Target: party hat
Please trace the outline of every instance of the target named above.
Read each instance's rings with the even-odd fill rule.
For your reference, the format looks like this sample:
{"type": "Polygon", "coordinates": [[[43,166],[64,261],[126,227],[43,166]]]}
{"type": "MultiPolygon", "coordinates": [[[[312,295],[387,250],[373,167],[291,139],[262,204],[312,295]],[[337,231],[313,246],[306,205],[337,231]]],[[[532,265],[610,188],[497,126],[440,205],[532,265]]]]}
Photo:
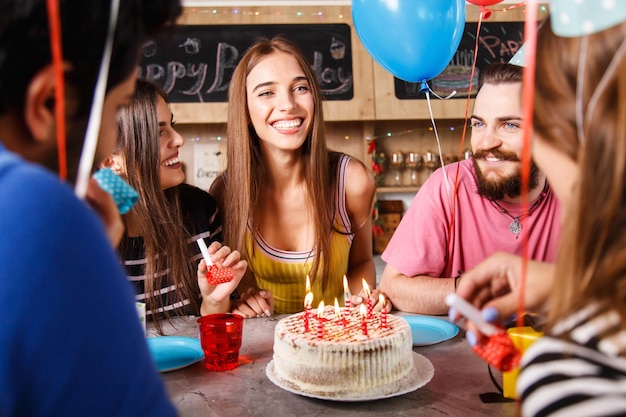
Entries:
{"type": "Polygon", "coordinates": [[[525,45],[523,44],[509,61],[509,63],[514,65],[521,66],[525,66],[525,45]]]}
{"type": "Polygon", "coordinates": [[[552,31],[558,36],[565,37],[577,37],[599,32],[626,21],[626,1],[622,0],[550,0],[550,10],[552,31]]]}

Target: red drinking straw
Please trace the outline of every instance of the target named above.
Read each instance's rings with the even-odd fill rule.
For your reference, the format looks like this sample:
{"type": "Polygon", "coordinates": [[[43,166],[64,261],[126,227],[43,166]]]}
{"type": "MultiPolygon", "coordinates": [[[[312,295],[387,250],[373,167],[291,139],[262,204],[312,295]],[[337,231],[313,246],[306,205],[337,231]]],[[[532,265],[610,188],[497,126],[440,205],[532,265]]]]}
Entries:
{"type": "Polygon", "coordinates": [[[56,127],[59,173],[60,179],[64,181],[67,179],[66,131],[65,126],[65,104],[63,62],[62,46],[61,25],[58,0],[47,0],[47,4],[50,32],[50,43],[56,87],[55,90],[55,105],[56,127]]]}
{"type": "MultiPolygon", "coordinates": [[[[523,69],[522,98],[522,108],[524,124],[524,132],[521,163],[522,212],[526,211],[529,205],[528,194],[530,179],[531,153],[531,137],[533,130],[534,87],[535,83],[537,28],[537,0],[530,0],[527,2],[524,33],[525,56],[524,59],[525,65],[523,69]]],[[[522,269],[518,305],[517,326],[522,328],[523,324],[525,290],[529,251],[528,244],[528,234],[524,234],[522,237],[521,257],[522,255],[522,269]]],[[[522,218],[522,225],[528,218],[522,218]]]]}

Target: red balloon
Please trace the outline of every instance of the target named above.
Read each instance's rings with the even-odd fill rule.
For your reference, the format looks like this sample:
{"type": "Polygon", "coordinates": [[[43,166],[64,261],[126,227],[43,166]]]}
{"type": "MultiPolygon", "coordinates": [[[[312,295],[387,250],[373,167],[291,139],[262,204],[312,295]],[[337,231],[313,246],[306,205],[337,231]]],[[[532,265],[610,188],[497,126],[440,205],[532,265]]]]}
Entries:
{"type": "Polygon", "coordinates": [[[504,0],[465,0],[468,2],[475,5],[480,6],[489,6],[497,4],[503,1],[504,0]]]}

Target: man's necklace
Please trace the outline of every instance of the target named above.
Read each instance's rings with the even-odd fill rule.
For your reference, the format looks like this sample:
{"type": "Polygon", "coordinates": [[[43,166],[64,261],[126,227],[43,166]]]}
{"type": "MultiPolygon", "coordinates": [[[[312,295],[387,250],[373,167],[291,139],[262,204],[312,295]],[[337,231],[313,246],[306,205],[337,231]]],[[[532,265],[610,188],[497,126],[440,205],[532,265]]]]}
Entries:
{"type": "Polygon", "coordinates": [[[521,217],[530,216],[535,209],[540,205],[547,195],[548,191],[548,186],[547,181],[543,190],[539,197],[535,200],[529,209],[523,212],[518,216],[514,216],[510,214],[508,210],[501,206],[496,200],[490,199],[489,200],[500,212],[510,217],[512,221],[509,225],[509,230],[515,235],[517,240],[522,230],[522,225],[520,221],[521,217]]]}

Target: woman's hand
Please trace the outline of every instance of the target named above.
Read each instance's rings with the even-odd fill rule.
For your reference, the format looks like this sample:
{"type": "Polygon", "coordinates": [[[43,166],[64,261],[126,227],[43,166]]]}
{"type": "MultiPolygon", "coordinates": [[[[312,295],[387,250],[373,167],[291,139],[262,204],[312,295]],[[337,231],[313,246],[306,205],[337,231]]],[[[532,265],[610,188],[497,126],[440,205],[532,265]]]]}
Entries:
{"type": "MultiPolygon", "coordinates": [[[[469,302],[482,311],[483,318],[490,322],[506,320],[517,312],[519,304],[519,297],[522,275],[523,259],[519,256],[506,253],[496,253],[462,275],[457,288],[456,294],[469,302]]],[[[536,310],[542,309],[552,287],[554,276],[554,264],[529,260],[527,265],[526,282],[524,294],[524,310],[536,310]]],[[[458,317],[457,313],[450,310],[450,320],[456,320],[458,317]]],[[[470,326],[476,332],[475,326],[470,326]]]]}
{"type": "Polygon", "coordinates": [[[236,306],[232,312],[240,315],[245,318],[264,317],[270,317],[273,313],[274,302],[272,294],[269,290],[260,290],[252,287],[242,294],[236,306]]]}
{"type": "Polygon", "coordinates": [[[218,242],[212,242],[208,249],[209,254],[213,263],[220,268],[229,268],[233,273],[234,278],[231,281],[214,285],[210,285],[206,277],[208,272],[208,268],[204,259],[199,262],[197,272],[198,284],[202,297],[201,315],[203,315],[226,312],[230,310],[230,296],[236,289],[245,274],[247,267],[247,261],[241,259],[239,251],[233,251],[227,246],[223,246],[218,242]]]}

